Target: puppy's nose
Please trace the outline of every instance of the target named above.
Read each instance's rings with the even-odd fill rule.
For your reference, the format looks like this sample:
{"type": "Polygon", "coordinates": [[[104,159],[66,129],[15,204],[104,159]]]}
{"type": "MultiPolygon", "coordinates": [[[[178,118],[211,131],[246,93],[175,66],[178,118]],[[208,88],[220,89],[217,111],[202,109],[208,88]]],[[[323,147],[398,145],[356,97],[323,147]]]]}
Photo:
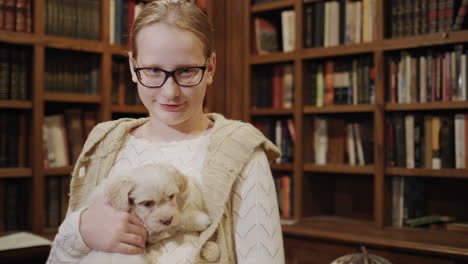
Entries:
{"type": "Polygon", "coordinates": [[[170,225],[173,219],[173,217],[171,217],[164,219],[160,219],[160,222],[164,225],[170,225]]]}

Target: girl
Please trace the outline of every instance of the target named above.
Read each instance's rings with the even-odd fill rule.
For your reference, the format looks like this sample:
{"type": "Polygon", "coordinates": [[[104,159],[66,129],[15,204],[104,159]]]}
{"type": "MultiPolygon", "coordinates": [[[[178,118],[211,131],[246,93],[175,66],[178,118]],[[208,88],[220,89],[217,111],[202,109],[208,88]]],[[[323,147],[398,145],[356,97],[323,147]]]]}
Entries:
{"type": "Polygon", "coordinates": [[[137,83],[139,95],[150,116],[140,119],[121,119],[100,124],[94,128],[86,142],[72,174],[71,193],[69,211],[54,241],[48,263],[76,263],[92,249],[127,254],[142,254],[145,250],[146,231],[136,216],[114,210],[104,197],[89,207],[85,206],[86,199],[98,184],[115,170],[128,169],[148,161],[170,163],[188,176],[195,178],[202,187],[206,208],[213,223],[194,241],[188,241],[182,234],[157,244],[150,254],[153,263],[284,263],[283,243],[275,188],[268,161],[280,156],[278,149],[250,124],[225,119],[219,114],[204,114],[202,108],[206,89],[213,81],[216,65],[216,59],[211,26],[205,14],[194,5],[185,1],[161,1],[149,3],[135,20],[132,30],[132,49],[129,53],[129,61],[133,82],[137,83]]]}

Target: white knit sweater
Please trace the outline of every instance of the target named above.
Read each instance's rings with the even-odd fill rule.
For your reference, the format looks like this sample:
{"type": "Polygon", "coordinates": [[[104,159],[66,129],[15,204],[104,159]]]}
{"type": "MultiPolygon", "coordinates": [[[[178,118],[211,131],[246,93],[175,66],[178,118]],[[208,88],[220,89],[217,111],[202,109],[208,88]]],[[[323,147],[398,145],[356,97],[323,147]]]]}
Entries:
{"type": "MultiPolygon", "coordinates": [[[[232,204],[236,254],[238,263],[284,263],[284,254],[282,236],[276,194],[273,180],[266,156],[263,151],[257,150],[241,175],[234,183],[232,204]]],[[[128,136],[112,170],[132,168],[143,162],[150,160],[172,164],[186,175],[195,179],[203,186],[201,174],[202,166],[206,155],[210,137],[209,133],[194,139],[172,142],[151,142],[132,136],[128,136]]],[[[76,263],[91,250],[84,243],[79,233],[79,216],[82,210],[68,214],[61,226],[53,244],[52,250],[47,263],[76,263]]],[[[161,263],[165,256],[156,262],[161,263]]],[[[172,252],[174,248],[166,249],[172,252]]]]}

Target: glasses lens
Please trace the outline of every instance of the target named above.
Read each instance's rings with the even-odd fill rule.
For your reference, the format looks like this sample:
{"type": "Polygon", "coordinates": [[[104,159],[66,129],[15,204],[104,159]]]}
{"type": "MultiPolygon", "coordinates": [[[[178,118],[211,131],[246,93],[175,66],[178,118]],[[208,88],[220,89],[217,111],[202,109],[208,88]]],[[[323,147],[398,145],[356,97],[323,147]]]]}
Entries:
{"type": "Polygon", "coordinates": [[[141,83],[146,86],[160,86],[164,83],[165,77],[165,72],[156,68],[151,68],[153,69],[143,69],[139,71],[138,72],[138,76],[140,80],[141,83]]]}
{"type": "Polygon", "coordinates": [[[199,68],[183,68],[176,71],[175,71],[174,75],[176,79],[177,82],[181,85],[191,86],[196,85],[200,82],[203,76],[203,69],[199,68]]]}

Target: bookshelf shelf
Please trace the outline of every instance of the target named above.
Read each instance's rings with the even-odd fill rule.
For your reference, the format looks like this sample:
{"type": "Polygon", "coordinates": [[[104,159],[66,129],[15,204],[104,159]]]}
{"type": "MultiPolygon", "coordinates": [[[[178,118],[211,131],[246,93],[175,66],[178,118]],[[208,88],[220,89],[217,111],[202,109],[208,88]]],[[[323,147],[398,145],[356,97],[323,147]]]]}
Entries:
{"type": "Polygon", "coordinates": [[[466,249],[468,246],[468,236],[451,232],[445,232],[425,230],[418,230],[406,228],[402,229],[389,228],[381,229],[367,222],[353,220],[337,217],[312,217],[305,218],[297,224],[288,226],[282,226],[283,230],[286,234],[304,236],[328,240],[330,239],[360,244],[407,250],[409,249],[413,250],[446,255],[454,255],[468,257],[468,252],[466,249]]]}
{"type": "Polygon", "coordinates": [[[17,32],[5,31],[0,30],[0,42],[4,43],[17,44],[31,45],[38,44],[42,43],[42,39],[35,34],[31,33],[21,33],[17,32]]]}
{"type": "Polygon", "coordinates": [[[415,48],[428,47],[439,45],[454,44],[459,43],[468,42],[468,30],[462,30],[464,31],[450,32],[445,32],[430,34],[399,38],[385,39],[378,43],[377,44],[378,49],[386,51],[415,48]]]}
{"type": "Polygon", "coordinates": [[[314,172],[335,173],[358,174],[373,174],[376,168],[372,165],[358,166],[353,166],[341,164],[336,164],[318,165],[310,163],[306,163],[303,168],[305,172],[314,172]]]}
{"type": "Polygon", "coordinates": [[[468,101],[453,101],[449,102],[440,102],[420,103],[398,104],[393,104],[389,103],[385,104],[385,110],[388,111],[422,111],[445,110],[455,110],[460,109],[460,110],[468,108],[468,101]]]}
{"type": "Polygon", "coordinates": [[[101,96],[95,95],[76,94],[62,93],[45,93],[44,98],[45,101],[52,102],[59,102],[80,103],[84,103],[97,104],[101,102],[101,96]]]}
{"type": "Polygon", "coordinates": [[[249,59],[249,62],[251,65],[266,64],[281,63],[290,62],[294,61],[295,56],[295,52],[282,53],[284,52],[276,52],[278,53],[274,53],[263,55],[251,55],[249,59]]]}
{"type": "Polygon", "coordinates": [[[290,163],[288,164],[280,164],[272,163],[271,162],[270,167],[272,170],[281,171],[293,171],[294,167],[294,165],[290,163]]]}
{"type": "Polygon", "coordinates": [[[370,113],[376,110],[376,106],[374,105],[332,105],[328,106],[320,107],[308,106],[304,106],[304,113],[307,114],[313,114],[328,113],[326,114],[335,113],[370,113]]]}
{"type": "Polygon", "coordinates": [[[10,100],[0,100],[0,109],[31,109],[32,107],[32,102],[30,101],[11,100],[10,100]]]}
{"type": "Polygon", "coordinates": [[[254,5],[251,6],[251,12],[254,13],[258,13],[263,12],[276,10],[281,9],[292,8],[294,5],[294,1],[292,0],[282,0],[278,1],[275,1],[270,3],[266,3],[254,5]]]}
{"type": "Polygon", "coordinates": [[[106,46],[103,42],[97,41],[79,39],[73,38],[69,38],[53,36],[44,36],[44,45],[49,48],[53,48],[60,49],[78,51],[87,52],[100,53],[104,52],[106,46]]]}
{"type": "Polygon", "coordinates": [[[292,115],[293,113],[293,109],[274,109],[270,108],[268,109],[255,109],[251,110],[251,115],[254,116],[263,116],[280,115],[292,115]]]}
{"type": "Polygon", "coordinates": [[[47,176],[67,175],[68,175],[72,172],[73,168],[74,167],[68,166],[66,167],[49,168],[45,168],[44,171],[44,175],[47,176]]]}
{"type": "Polygon", "coordinates": [[[385,170],[385,175],[398,176],[409,176],[432,177],[455,178],[468,178],[468,170],[460,169],[426,169],[418,168],[414,169],[400,168],[390,168],[386,167],[385,170]]]}
{"type": "Polygon", "coordinates": [[[111,111],[115,113],[129,113],[142,114],[146,114],[147,112],[147,111],[145,107],[140,105],[139,106],[121,105],[112,105],[111,107],[111,111]]]}
{"type": "Polygon", "coordinates": [[[0,179],[5,178],[31,178],[32,176],[32,169],[30,168],[0,168],[0,179]]]}
{"type": "Polygon", "coordinates": [[[376,46],[372,43],[364,43],[366,44],[343,45],[336,46],[332,47],[328,47],[308,48],[303,50],[300,55],[300,59],[311,59],[331,57],[351,55],[371,53],[376,50],[376,46]]]}

